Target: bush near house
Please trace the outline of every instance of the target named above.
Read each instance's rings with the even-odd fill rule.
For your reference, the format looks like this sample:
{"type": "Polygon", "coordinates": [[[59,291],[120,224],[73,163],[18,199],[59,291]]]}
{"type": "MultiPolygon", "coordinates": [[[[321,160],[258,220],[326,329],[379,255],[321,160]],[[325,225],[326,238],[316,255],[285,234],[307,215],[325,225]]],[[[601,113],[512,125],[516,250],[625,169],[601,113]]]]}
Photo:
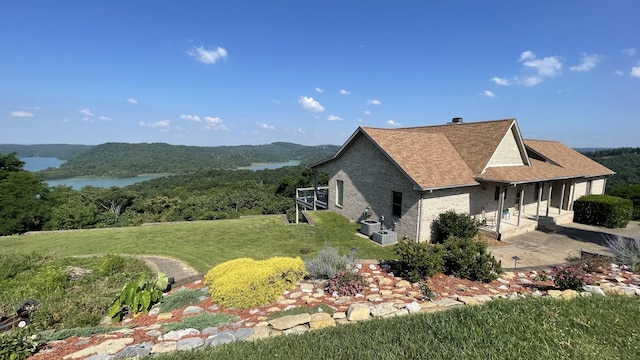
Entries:
{"type": "Polygon", "coordinates": [[[264,305],[274,301],[286,290],[292,290],[297,284],[306,274],[305,264],[300,258],[274,257],[269,259],[260,261],[247,258],[241,258],[225,262],[211,269],[205,276],[205,281],[210,288],[210,293],[213,301],[224,307],[233,307],[244,308],[264,305]]]}
{"type": "Polygon", "coordinates": [[[630,200],[608,195],[587,195],[581,197],[574,202],[574,222],[590,225],[601,226],[609,228],[625,228],[632,217],[633,211],[633,202],[630,200]]]}
{"type": "Polygon", "coordinates": [[[477,234],[480,223],[467,214],[457,213],[453,210],[449,210],[444,213],[439,214],[438,218],[433,222],[436,228],[436,237],[435,242],[442,243],[451,236],[462,238],[472,238],[477,234]]]}
{"type": "Polygon", "coordinates": [[[399,255],[400,259],[398,263],[402,274],[413,282],[418,282],[424,279],[444,271],[444,261],[443,254],[444,250],[443,246],[438,244],[420,243],[413,241],[400,241],[395,248],[396,253],[399,255]]]}

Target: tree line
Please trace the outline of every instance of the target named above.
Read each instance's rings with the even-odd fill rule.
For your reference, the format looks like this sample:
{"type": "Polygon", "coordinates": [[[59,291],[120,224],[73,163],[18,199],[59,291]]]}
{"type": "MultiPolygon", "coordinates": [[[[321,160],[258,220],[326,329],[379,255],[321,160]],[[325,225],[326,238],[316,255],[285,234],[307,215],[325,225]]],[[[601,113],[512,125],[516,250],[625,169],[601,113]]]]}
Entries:
{"type": "MultiPolygon", "coordinates": [[[[207,220],[233,218],[245,215],[276,214],[286,214],[293,222],[295,214],[295,189],[299,187],[309,187],[314,185],[314,174],[308,167],[300,166],[258,171],[242,170],[201,170],[190,174],[169,176],[139,183],[124,188],[112,187],[108,189],[88,186],[78,191],[66,186],[49,187],[30,172],[23,169],[24,163],[14,153],[0,156],[0,236],[38,230],[80,229],[125,226],[134,226],[150,222],[207,220]]],[[[326,184],[326,176],[318,180],[326,184]]]]}

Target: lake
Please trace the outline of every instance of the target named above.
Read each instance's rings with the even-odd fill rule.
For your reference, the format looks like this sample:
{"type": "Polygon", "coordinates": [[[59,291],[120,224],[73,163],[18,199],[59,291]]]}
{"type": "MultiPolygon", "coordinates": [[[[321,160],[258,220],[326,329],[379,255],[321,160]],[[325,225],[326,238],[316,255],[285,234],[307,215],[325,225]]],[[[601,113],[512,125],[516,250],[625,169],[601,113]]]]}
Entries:
{"type": "MultiPolygon", "coordinates": [[[[63,179],[50,180],[44,181],[50,186],[55,186],[59,185],[70,186],[74,189],[78,190],[86,186],[91,186],[104,188],[108,188],[114,186],[119,187],[123,187],[144,181],[158,178],[170,175],[168,174],[151,174],[127,178],[93,177],[78,177],[63,179]]],[[[24,169],[30,171],[37,171],[46,169],[50,167],[56,168],[66,161],[48,157],[21,157],[20,160],[25,162],[24,169]]],[[[237,168],[258,171],[256,170],[275,169],[287,166],[296,166],[300,165],[300,161],[296,160],[291,160],[287,162],[277,163],[255,163],[250,166],[237,168]]]]}

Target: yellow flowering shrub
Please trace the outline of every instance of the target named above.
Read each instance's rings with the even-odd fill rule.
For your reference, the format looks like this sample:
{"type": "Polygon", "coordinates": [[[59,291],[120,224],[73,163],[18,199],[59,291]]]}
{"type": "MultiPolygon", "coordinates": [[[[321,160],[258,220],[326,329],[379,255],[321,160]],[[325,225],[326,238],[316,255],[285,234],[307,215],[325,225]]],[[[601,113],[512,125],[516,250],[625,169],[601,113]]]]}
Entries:
{"type": "Polygon", "coordinates": [[[205,279],[209,289],[212,300],[221,306],[243,308],[265,305],[276,300],[286,290],[292,290],[306,274],[306,269],[304,263],[300,258],[275,257],[265,260],[257,260],[246,258],[240,258],[222,263],[213,268],[206,274],[205,279]]]}

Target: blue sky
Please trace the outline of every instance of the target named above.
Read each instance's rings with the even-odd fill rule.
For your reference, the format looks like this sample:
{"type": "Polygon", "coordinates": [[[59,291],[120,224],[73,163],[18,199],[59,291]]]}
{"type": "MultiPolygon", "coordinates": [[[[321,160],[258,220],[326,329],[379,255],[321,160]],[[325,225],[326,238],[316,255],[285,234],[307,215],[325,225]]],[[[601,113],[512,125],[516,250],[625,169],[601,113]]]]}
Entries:
{"type": "Polygon", "coordinates": [[[454,117],[463,117],[466,122],[517,117],[524,138],[558,140],[572,147],[640,146],[640,2],[635,0],[491,1],[460,0],[444,1],[292,1],[0,1],[0,143],[28,144],[51,143],[96,144],[107,142],[153,142],[205,146],[256,144],[284,141],[307,145],[343,143],[359,126],[398,127],[444,124],[454,117]]]}

